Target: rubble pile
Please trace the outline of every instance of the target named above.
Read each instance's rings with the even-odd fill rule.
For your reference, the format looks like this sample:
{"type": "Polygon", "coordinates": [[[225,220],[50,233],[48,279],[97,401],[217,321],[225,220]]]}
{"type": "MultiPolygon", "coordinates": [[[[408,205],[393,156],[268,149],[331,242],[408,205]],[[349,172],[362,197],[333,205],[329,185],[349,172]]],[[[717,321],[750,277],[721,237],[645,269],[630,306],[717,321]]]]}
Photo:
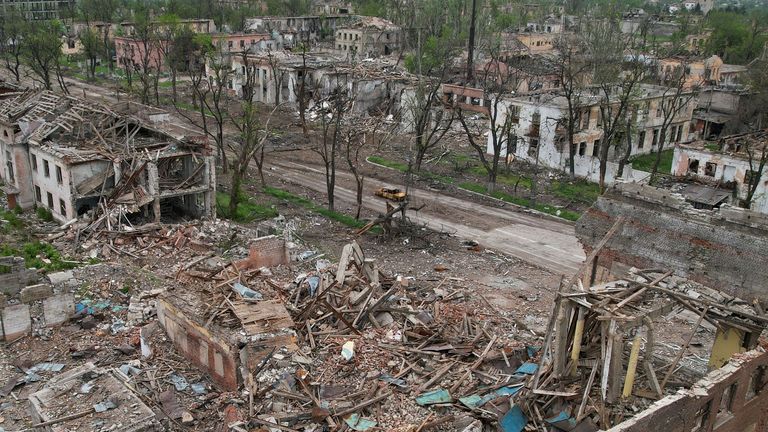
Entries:
{"type": "Polygon", "coordinates": [[[216,335],[229,333],[248,354],[259,352],[241,365],[243,386],[249,397],[250,425],[246,420],[239,426],[244,430],[260,426],[310,431],[343,425],[356,431],[376,427],[386,430],[426,430],[443,426],[451,430],[481,430],[483,423],[495,424],[509,412],[509,396],[517,392],[537,366],[530,362],[537,349],[526,345],[515,322],[479,300],[459,279],[446,277],[435,285],[401,277],[389,276],[353,242],[344,247],[338,265],[319,258],[305,261],[309,269],[296,275],[283,266],[247,268],[250,260],[233,261],[216,273],[195,264],[178,276],[182,280],[212,280],[197,298],[167,299],[216,335]],[[284,306],[290,317],[278,312],[284,306]]]}
{"type": "Polygon", "coordinates": [[[539,426],[552,426],[564,430],[596,431],[609,429],[649,407],[664,396],[676,393],[679,387],[688,388],[704,377],[709,370],[723,366],[734,352],[718,347],[717,340],[738,339],[739,345],[735,352],[758,348],[758,339],[768,321],[758,302],[751,303],[660,270],[640,270],[632,268],[629,278],[596,285],[588,289],[562,290],[559,294],[537,372],[515,401],[521,407],[520,418],[539,426]],[[669,339],[679,335],[681,327],[665,333],[665,323],[671,316],[691,316],[692,328],[681,329],[687,336],[682,346],[671,346],[669,339]],[[711,356],[705,349],[711,347],[711,356]]]}

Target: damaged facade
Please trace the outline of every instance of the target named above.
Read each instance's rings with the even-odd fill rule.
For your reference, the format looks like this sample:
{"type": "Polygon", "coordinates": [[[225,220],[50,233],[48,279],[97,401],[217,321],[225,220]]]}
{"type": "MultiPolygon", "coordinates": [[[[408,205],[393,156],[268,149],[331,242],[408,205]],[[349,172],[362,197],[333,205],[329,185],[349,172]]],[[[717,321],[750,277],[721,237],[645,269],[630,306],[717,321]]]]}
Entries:
{"type": "Polygon", "coordinates": [[[210,217],[215,215],[215,178],[214,159],[205,140],[179,140],[131,116],[117,114],[108,107],[69,96],[61,96],[49,91],[30,91],[0,103],[0,161],[3,167],[2,176],[9,202],[22,208],[43,207],[50,211],[54,218],[64,224],[93,210],[119,209],[119,213],[128,219],[135,218],[158,221],[164,216],[179,214],[191,217],[210,217]]]}
{"type": "MultiPolygon", "coordinates": [[[[512,145],[502,147],[502,153],[550,168],[567,170],[569,155],[567,131],[563,123],[568,115],[567,101],[557,90],[509,98],[500,102],[498,110],[502,110],[496,123],[502,124],[508,116],[512,116],[512,145]]],[[[599,150],[603,134],[599,93],[583,94],[579,103],[580,111],[573,140],[576,147],[575,172],[577,176],[597,181],[599,176],[599,150]]],[[[658,150],[662,124],[664,120],[661,105],[671,94],[667,88],[645,84],[640,86],[640,94],[631,101],[636,108],[633,117],[630,155],[651,153],[658,150]]],[[[680,99],[683,106],[674,113],[665,137],[665,145],[688,141],[692,111],[694,106],[693,99],[683,95],[680,99]]],[[[612,146],[608,156],[609,161],[606,180],[609,184],[614,182],[618,167],[618,161],[624,153],[627,139],[621,139],[621,146],[612,146]]],[[[633,171],[625,166],[623,178],[633,179],[633,171]]],[[[494,145],[489,136],[487,151],[492,154],[494,145]]],[[[638,172],[639,179],[648,174],[638,172]]]]}
{"type": "Polygon", "coordinates": [[[750,204],[749,208],[760,213],[768,213],[768,163],[768,130],[751,133],[727,136],[715,141],[698,141],[688,144],[680,144],[675,147],[672,164],[672,174],[678,177],[688,177],[725,191],[730,197],[729,202],[734,205],[743,205],[749,198],[750,204]]]}

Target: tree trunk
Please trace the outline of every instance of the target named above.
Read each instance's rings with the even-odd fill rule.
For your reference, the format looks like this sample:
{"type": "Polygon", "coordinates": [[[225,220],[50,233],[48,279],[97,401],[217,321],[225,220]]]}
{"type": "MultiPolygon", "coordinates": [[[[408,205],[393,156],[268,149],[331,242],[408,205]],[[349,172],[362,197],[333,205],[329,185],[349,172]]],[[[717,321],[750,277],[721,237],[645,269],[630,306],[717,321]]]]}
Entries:
{"type": "Polygon", "coordinates": [[[652,170],[649,182],[650,185],[654,185],[656,183],[658,170],[662,156],[662,152],[664,148],[664,142],[666,138],[666,126],[662,126],[659,134],[658,141],[658,151],[652,167],[652,170]]]}
{"type": "MultiPolygon", "coordinates": [[[[242,181],[241,170],[239,169],[234,169],[232,173],[232,177],[230,193],[230,199],[229,206],[228,210],[230,219],[234,219],[236,215],[237,208],[239,204],[240,192],[241,185],[242,181]]],[[[247,167],[247,160],[246,162],[245,162],[247,167]]]]}
{"type": "Polygon", "coordinates": [[[355,218],[359,220],[361,212],[362,206],[363,195],[364,177],[362,176],[355,175],[356,181],[357,190],[356,203],[357,205],[355,218]]]}

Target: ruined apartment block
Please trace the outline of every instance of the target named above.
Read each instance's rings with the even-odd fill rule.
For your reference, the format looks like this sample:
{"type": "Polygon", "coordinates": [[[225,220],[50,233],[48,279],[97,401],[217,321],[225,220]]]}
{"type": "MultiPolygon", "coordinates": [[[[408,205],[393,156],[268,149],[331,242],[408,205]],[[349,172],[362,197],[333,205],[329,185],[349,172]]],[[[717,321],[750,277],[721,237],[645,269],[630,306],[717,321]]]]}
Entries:
{"type": "Polygon", "coordinates": [[[25,209],[41,207],[50,211],[56,220],[65,223],[94,209],[107,210],[134,223],[145,221],[159,221],[165,217],[213,217],[215,213],[215,161],[205,140],[178,139],[133,116],[119,114],[106,106],[69,96],[61,96],[49,91],[29,91],[0,103],[0,159],[3,179],[10,204],[25,209]]]}
{"type": "Polygon", "coordinates": [[[723,191],[731,205],[738,205],[744,202],[749,193],[750,183],[757,181],[753,194],[753,198],[750,209],[760,213],[768,213],[768,169],[761,164],[761,160],[768,150],[768,130],[723,137],[717,141],[700,140],[689,144],[680,144],[675,147],[672,165],[672,174],[679,177],[690,177],[723,191]]]}
{"type": "MultiPolygon", "coordinates": [[[[502,111],[499,116],[498,124],[502,124],[508,116],[512,116],[512,133],[515,142],[502,148],[502,156],[509,155],[550,168],[564,170],[568,168],[569,154],[567,132],[564,122],[567,117],[567,99],[555,90],[536,94],[513,97],[500,102],[498,109],[502,111]]],[[[582,94],[579,102],[580,112],[577,121],[577,130],[574,136],[574,143],[576,147],[575,170],[577,176],[594,181],[599,179],[599,162],[598,153],[603,133],[600,115],[600,94],[598,89],[592,89],[582,94]]],[[[635,108],[633,130],[630,155],[646,154],[658,150],[663,118],[661,104],[666,95],[675,93],[664,87],[644,84],[639,87],[640,94],[631,102],[635,108]]],[[[694,102],[686,93],[679,99],[686,104],[674,116],[664,139],[667,148],[672,144],[687,141],[694,102]]],[[[619,161],[625,149],[620,146],[611,148],[606,180],[609,184],[615,181],[619,161]]],[[[630,167],[625,167],[623,178],[632,179],[634,174],[630,167]]],[[[493,144],[489,135],[488,154],[493,152],[493,144]]],[[[637,177],[641,178],[648,174],[640,172],[637,177]]]]}

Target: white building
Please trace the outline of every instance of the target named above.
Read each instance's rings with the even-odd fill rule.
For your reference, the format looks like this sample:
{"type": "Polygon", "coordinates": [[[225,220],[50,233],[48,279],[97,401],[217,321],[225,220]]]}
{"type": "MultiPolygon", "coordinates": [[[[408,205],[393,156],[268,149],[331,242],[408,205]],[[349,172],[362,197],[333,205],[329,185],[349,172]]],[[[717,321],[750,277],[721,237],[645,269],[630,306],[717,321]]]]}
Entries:
{"type": "MultiPolygon", "coordinates": [[[[499,109],[503,110],[498,121],[500,125],[508,116],[512,116],[510,148],[502,147],[502,157],[509,156],[554,169],[567,171],[569,167],[569,151],[566,125],[568,111],[566,98],[557,91],[515,97],[502,101],[499,109]]],[[[581,96],[577,131],[573,138],[576,156],[574,162],[576,175],[594,181],[599,180],[599,148],[603,135],[598,92],[589,91],[581,96]]],[[[630,156],[655,152],[659,147],[659,139],[664,118],[661,108],[661,102],[665,94],[675,94],[663,87],[642,84],[639,88],[640,94],[632,101],[633,113],[630,156]]],[[[688,141],[691,117],[695,103],[690,96],[682,99],[686,102],[673,118],[666,135],[664,148],[671,148],[671,144],[688,141]]],[[[610,151],[606,181],[612,183],[618,167],[618,161],[625,153],[626,139],[621,139],[619,147],[614,146],[610,151]]],[[[645,175],[633,171],[627,167],[624,173],[625,178],[645,175]]],[[[490,133],[487,148],[489,154],[494,150],[490,133]]]]}
{"type": "Polygon", "coordinates": [[[761,156],[768,144],[768,131],[762,131],[753,133],[728,136],[715,142],[709,141],[698,141],[688,144],[679,144],[675,146],[672,167],[672,174],[679,177],[692,177],[703,183],[731,190],[733,195],[732,204],[739,205],[747,198],[748,190],[747,184],[758,175],[759,179],[754,195],[751,210],[763,213],[768,213],[768,167],[759,170],[761,156]]]}

